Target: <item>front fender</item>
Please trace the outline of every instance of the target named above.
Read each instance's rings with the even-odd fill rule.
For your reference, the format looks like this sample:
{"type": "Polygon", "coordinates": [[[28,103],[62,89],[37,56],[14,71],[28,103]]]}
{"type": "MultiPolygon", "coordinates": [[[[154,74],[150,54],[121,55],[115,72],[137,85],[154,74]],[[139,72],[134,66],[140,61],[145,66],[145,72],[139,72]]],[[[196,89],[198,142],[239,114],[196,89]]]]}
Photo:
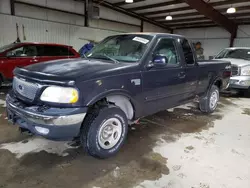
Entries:
{"type": "MultiPolygon", "coordinates": [[[[138,101],[134,98],[130,92],[125,90],[110,90],[99,94],[90,100],[85,102],[87,102],[87,105],[85,106],[90,106],[94,104],[102,99],[106,98],[113,96],[121,96],[127,98],[130,102],[130,104],[133,111],[131,115],[130,113],[131,112],[126,113],[126,114],[130,120],[134,117],[136,117],[140,116],[142,110],[140,105],[138,101]],[[130,115],[128,115],[129,113],[130,115]]],[[[129,110],[130,111],[131,109],[129,110]]]]}
{"type": "Polygon", "coordinates": [[[77,83],[77,88],[79,88],[81,97],[81,105],[84,106],[89,106],[94,104],[98,101],[111,95],[119,95],[124,96],[130,100],[136,110],[141,111],[136,108],[141,106],[137,104],[142,103],[140,102],[142,91],[141,73],[136,73],[126,74],[120,75],[107,77],[94,80],[85,81],[77,83]],[[140,84],[136,84],[132,81],[136,79],[141,81],[138,83],[140,84]]]}
{"type": "Polygon", "coordinates": [[[120,89],[113,89],[111,90],[105,91],[97,95],[91,99],[87,101],[85,101],[85,102],[87,106],[95,104],[96,102],[108,96],[113,95],[120,95],[124,96],[133,101],[133,99],[132,95],[129,91],[120,89]]]}

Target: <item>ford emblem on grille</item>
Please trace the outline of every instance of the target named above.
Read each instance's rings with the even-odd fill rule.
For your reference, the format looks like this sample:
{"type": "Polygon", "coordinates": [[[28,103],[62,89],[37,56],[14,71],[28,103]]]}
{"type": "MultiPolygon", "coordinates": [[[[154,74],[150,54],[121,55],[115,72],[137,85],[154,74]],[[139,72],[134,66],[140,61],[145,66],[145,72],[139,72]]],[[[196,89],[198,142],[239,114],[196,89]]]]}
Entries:
{"type": "Polygon", "coordinates": [[[14,91],[18,94],[28,99],[33,100],[34,100],[34,99],[39,88],[39,86],[35,84],[29,82],[25,80],[17,78],[18,77],[14,77],[13,86],[14,91]]]}
{"type": "Polygon", "coordinates": [[[20,90],[23,90],[23,86],[21,85],[18,86],[20,90]]]}

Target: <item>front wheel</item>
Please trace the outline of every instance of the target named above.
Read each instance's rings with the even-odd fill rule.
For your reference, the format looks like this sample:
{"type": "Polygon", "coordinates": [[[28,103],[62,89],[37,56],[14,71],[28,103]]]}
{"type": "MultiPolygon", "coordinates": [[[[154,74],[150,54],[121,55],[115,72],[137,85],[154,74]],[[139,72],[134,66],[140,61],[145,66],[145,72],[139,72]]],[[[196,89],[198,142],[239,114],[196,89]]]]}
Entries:
{"type": "Polygon", "coordinates": [[[210,90],[207,94],[207,96],[201,99],[199,105],[200,110],[203,112],[207,113],[211,113],[215,111],[218,104],[219,98],[219,90],[217,86],[213,85],[210,90]]]}
{"type": "Polygon", "coordinates": [[[127,118],[124,112],[118,107],[113,105],[109,105],[101,108],[93,110],[89,113],[84,121],[80,135],[81,143],[85,150],[92,156],[99,158],[107,158],[112,156],[116,154],[125,142],[128,130],[128,124],[127,118]]]}

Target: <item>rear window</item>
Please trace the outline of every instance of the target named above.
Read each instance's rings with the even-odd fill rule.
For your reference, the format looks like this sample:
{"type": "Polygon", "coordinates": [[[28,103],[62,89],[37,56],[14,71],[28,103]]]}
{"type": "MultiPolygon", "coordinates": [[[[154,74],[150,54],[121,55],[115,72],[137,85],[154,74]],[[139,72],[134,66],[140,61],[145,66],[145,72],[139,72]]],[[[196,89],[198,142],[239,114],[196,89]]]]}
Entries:
{"type": "Polygon", "coordinates": [[[38,46],[38,56],[74,56],[74,54],[69,47],[58,46],[54,46],[45,45],[41,46],[38,46]]]}
{"type": "Polygon", "coordinates": [[[183,51],[185,59],[185,60],[188,65],[193,64],[195,63],[193,54],[192,49],[188,41],[189,40],[184,39],[182,41],[181,39],[181,44],[183,51]]]}

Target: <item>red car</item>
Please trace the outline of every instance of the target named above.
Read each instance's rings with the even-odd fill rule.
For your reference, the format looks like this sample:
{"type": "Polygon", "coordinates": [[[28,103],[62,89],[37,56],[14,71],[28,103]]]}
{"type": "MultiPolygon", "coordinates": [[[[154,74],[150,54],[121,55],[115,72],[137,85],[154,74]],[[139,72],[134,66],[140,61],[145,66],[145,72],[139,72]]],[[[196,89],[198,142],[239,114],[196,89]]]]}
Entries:
{"type": "Polygon", "coordinates": [[[80,54],[74,50],[71,46],[57,44],[39,43],[15,43],[0,47],[0,87],[2,83],[7,81],[11,81],[13,77],[13,70],[17,67],[23,67],[32,64],[51,60],[71,58],[79,58],[80,54]]]}

